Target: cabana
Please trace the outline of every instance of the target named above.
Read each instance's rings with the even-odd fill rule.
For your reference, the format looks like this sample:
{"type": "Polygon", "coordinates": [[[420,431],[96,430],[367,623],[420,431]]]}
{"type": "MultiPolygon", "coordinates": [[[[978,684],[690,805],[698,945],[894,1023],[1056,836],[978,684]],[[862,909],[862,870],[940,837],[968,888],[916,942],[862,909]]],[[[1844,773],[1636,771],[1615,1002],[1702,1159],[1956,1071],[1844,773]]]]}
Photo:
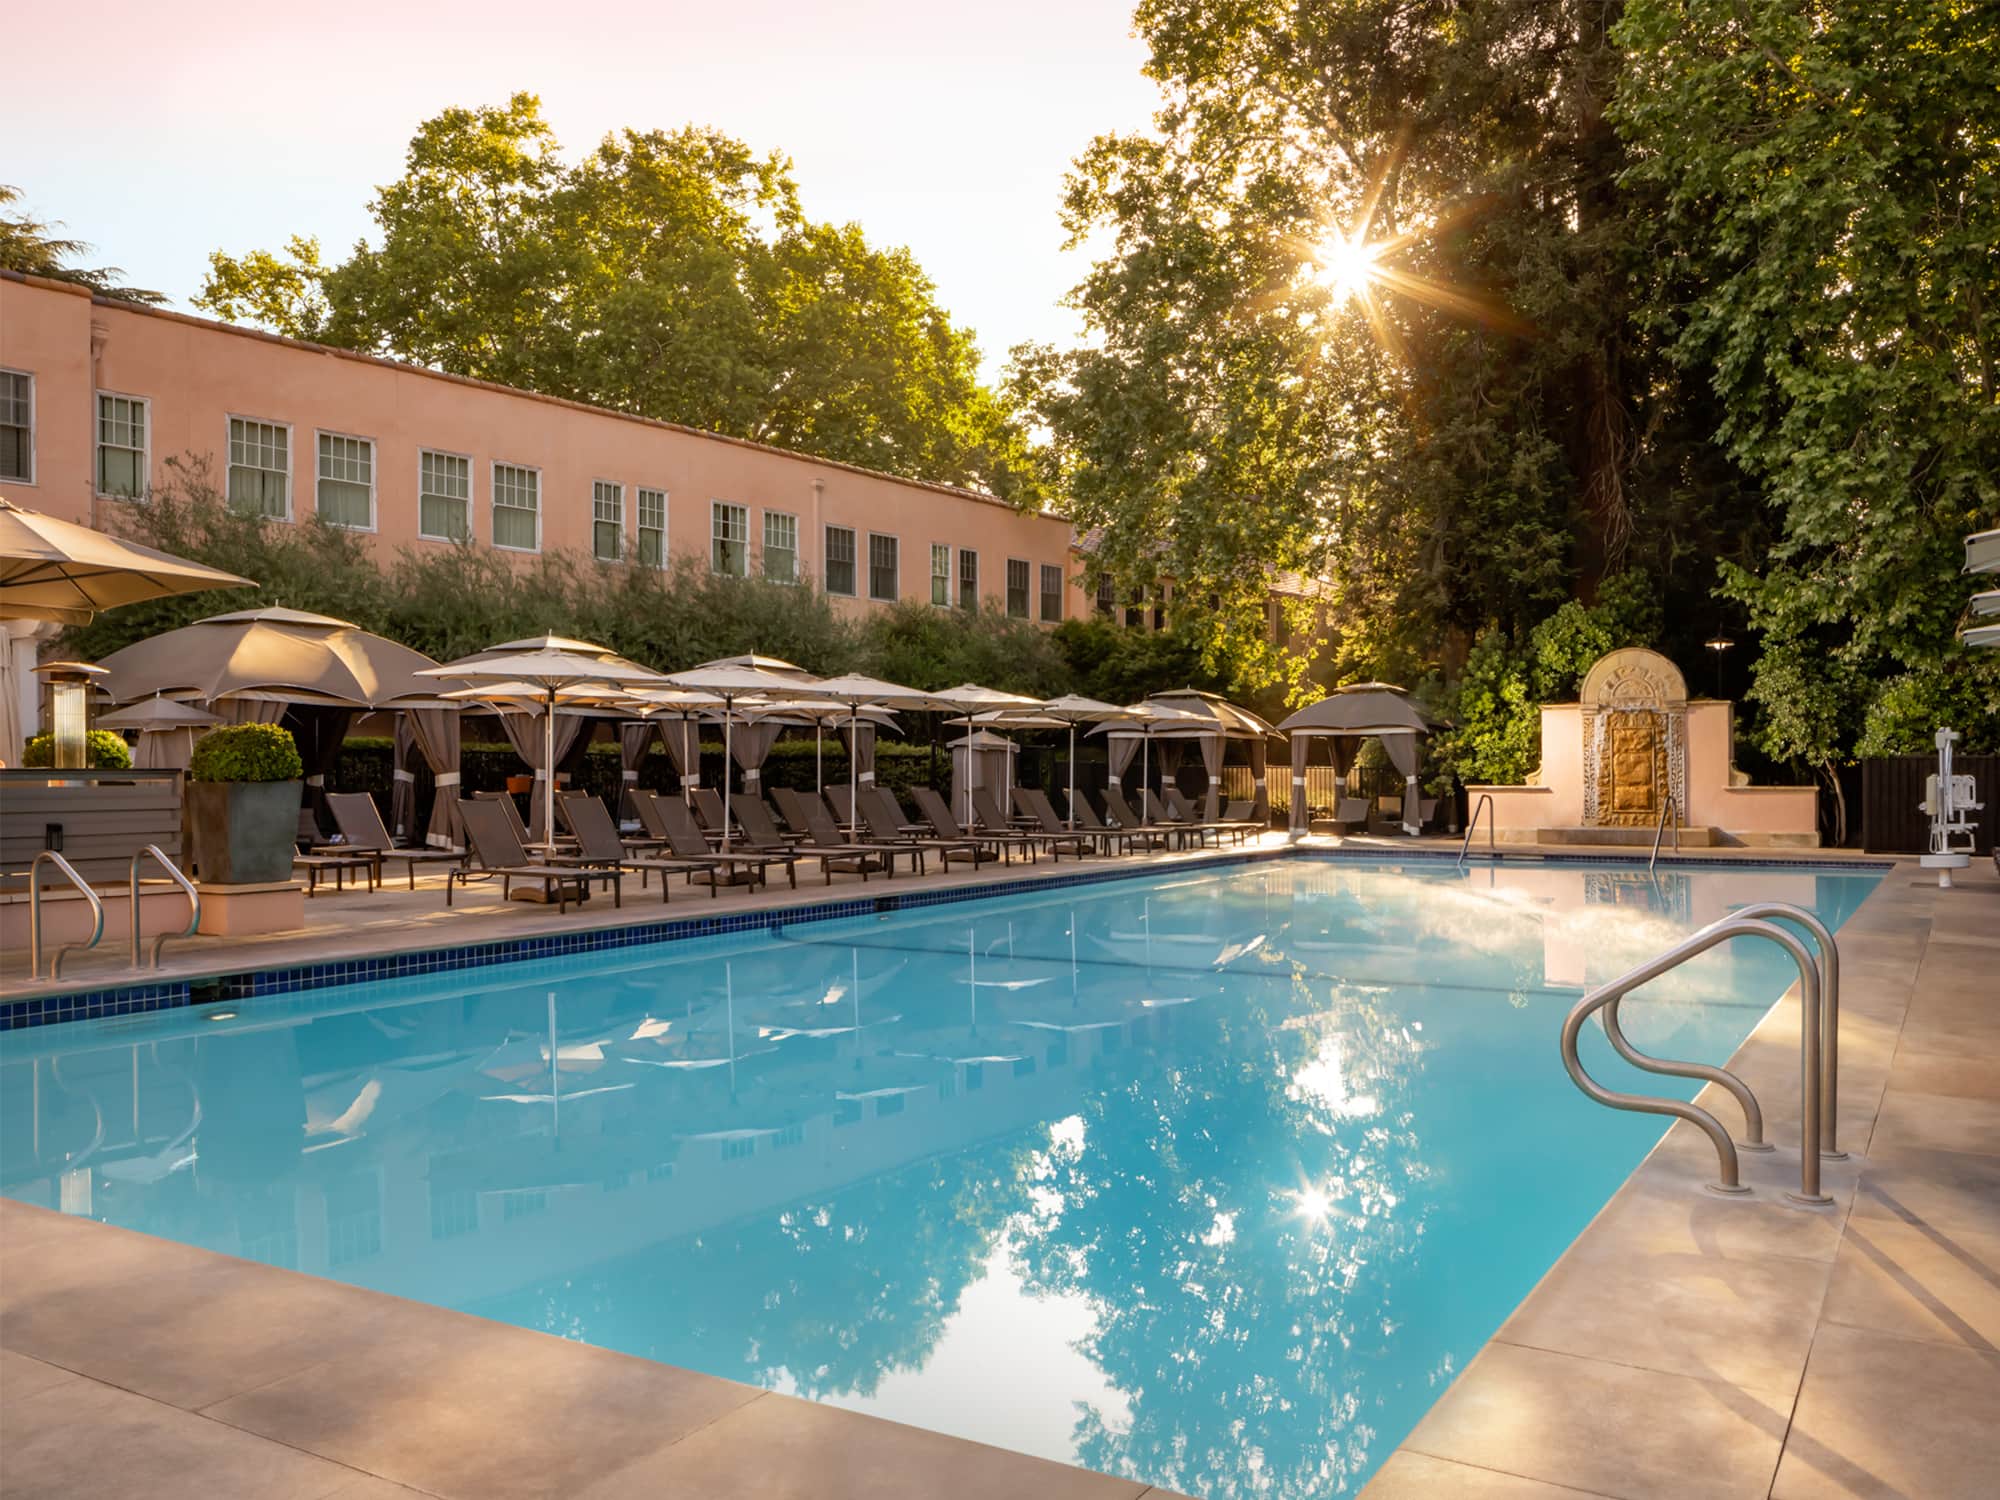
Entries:
{"type": "Polygon", "coordinates": [[[1418,736],[1428,735],[1438,722],[1426,715],[1400,686],[1376,682],[1351,684],[1288,717],[1278,728],[1289,737],[1291,749],[1291,810],[1289,824],[1292,833],[1304,833],[1309,826],[1306,795],[1307,767],[1313,742],[1325,741],[1338,779],[1344,779],[1362,742],[1371,737],[1380,740],[1390,760],[1405,779],[1401,824],[1408,834],[1417,834],[1422,821],[1411,817],[1419,805],[1417,775],[1419,760],[1418,736]]]}
{"type": "Polygon", "coordinates": [[[1253,816],[1267,822],[1270,814],[1267,775],[1268,743],[1278,732],[1263,718],[1213,693],[1188,688],[1151,695],[1144,704],[1166,712],[1158,721],[1136,728],[1109,728],[1110,777],[1115,785],[1143,741],[1159,743],[1163,775],[1171,772],[1173,758],[1184,743],[1193,742],[1201,754],[1205,775],[1203,816],[1211,821],[1219,817],[1221,771],[1228,743],[1239,742],[1247,748],[1254,789],[1253,816]]]}

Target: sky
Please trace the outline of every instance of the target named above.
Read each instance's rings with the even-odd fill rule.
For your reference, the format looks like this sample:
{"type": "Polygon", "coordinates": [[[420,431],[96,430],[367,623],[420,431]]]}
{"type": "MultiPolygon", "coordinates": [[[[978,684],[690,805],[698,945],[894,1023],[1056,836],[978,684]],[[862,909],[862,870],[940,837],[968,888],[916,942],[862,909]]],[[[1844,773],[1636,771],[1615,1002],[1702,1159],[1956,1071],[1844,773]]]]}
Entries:
{"type": "Polygon", "coordinates": [[[501,0],[472,5],[362,0],[334,9],[224,0],[102,0],[92,7],[28,6],[7,21],[10,46],[35,65],[12,69],[0,112],[8,146],[0,179],[24,190],[26,209],[94,246],[87,264],[120,266],[130,284],[162,290],[187,311],[212,250],[279,249],[290,234],[316,235],[332,259],[370,229],[365,206],[375,187],[396,177],[416,123],[448,106],[503,102],[515,90],[536,92],[564,150],[578,155],[611,130],[702,124],[792,157],[806,212],[816,218],[861,224],[872,244],[908,246],[936,283],[943,306],[976,332],[989,376],[1019,340],[1071,341],[1078,325],[1060,299],[1083,275],[1087,253],[1065,253],[1057,211],[1064,172],[1097,132],[1143,127],[1158,99],[1129,26],[1132,0],[688,0],[570,5],[501,0]]]}

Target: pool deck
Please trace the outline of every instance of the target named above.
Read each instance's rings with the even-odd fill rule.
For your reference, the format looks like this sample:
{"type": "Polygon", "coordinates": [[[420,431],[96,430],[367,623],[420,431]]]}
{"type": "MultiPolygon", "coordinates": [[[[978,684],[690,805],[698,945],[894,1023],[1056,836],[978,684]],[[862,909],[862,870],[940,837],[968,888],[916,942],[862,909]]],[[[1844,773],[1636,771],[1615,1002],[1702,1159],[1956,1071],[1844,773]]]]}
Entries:
{"type": "MultiPolygon", "coordinates": [[[[1946,893],[1903,861],[1843,929],[1842,1142],[1856,1157],[1826,1170],[1834,1209],[1792,1209],[1780,1193],[1797,1168],[1797,1006],[1778,1004],[1733,1062],[1764,1102],[1775,1155],[1744,1158],[1754,1197],[1727,1201],[1701,1191],[1715,1164],[1704,1137],[1677,1124],[1378,1474],[1367,1495],[1480,1497],[1985,1496],[2000,1468],[2000,879],[1984,864],[1946,893]]],[[[0,1491],[9,1496],[77,1494],[370,1500],[391,1496],[1011,1496],[1167,1498],[1165,1491],[10,1202],[0,1203],[0,1491]]],[[[187,946],[167,962],[187,974],[492,938],[652,916],[656,899],[566,918],[533,907],[445,914],[439,889],[420,890],[413,909],[406,891],[316,898],[305,936],[187,946]]],[[[813,899],[812,891],[722,896],[719,907],[813,899]]],[[[78,964],[79,987],[117,982],[78,964]]]]}

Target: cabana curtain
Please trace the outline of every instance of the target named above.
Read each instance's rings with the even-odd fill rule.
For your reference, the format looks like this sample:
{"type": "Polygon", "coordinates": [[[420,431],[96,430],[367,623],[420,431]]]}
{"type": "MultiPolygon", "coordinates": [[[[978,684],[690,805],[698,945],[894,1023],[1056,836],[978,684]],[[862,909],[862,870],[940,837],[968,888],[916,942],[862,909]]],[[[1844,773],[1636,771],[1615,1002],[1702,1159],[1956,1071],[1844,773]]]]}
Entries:
{"type": "Polygon", "coordinates": [[[399,714],[396,720],[389,827],[393,838],[406,842],[410,836],[415,819],[416,793],[414,762],[417,755],[414,730],[405,714],[399,714]]]}
{"type": "Polygon", "coordinates": [[[1123,774],[1135,758],[1140,748],[1140,736],[1124,734],[1113,734],[1108,737],[1108,784],[1115,789],[1121,787],[1123,774]]]}
{"type": "Polygon", "coordinates": [[[853,764],[856,780],[862,785],[873,785],[876,778],[876,726],[866,721],[860,721],[852,725],[844,724],[840,726],[840,737],[845,744],[853,764]]]}
{"type": "MultiPolygon", "coordinates": [[[[500,714],[503,729],[515,753],[529,766],[538,782],[546,780],[549,769],[541,764],[544,746],[541,715],[506,710],[500,714]]],[[[558,793],[569,778],[563,768],[588,721],[579,715],[557,712],[553,728],[554,749],[557,771],[556,786],[558,793]]],[[[537,794],[531,801],[530,838],[536,842],[545,842],[548,836],[544,826],[544,799],[537,794]]]]}
{"type": "Polygon", "coordinates": [[[1249,742],[1249,755],[1254,787],[1253,816],[1262,823],[1268,825],[1270,813],[1268,786],[1268,745],[1261,737],[1249,742]]]}
{"type": "Polygon", "coordinates": [[[1220,773],[1223,761],[1224,743],[1221,735],[1205,735],[1200,738],[1199,743],[1206,779],[1204,818],[1213,821],[1219,817],[1220,773]]]}
{"type": "Polygon", "coordinates": [[[659,730],[662,742],[678,776],[684,798],[700,785],[700,767],[699,724],[691,719],[677,719],[659,723],[659,730]]]}
{"type": "MultiPolygon", "coordinates": [[[[433,773],[434,796],[424,842],[435,848],[463,848],[463,826],[459,811],[461,772],[461,726],[459,710],[443,708],[411,708],[402,712],[402,721],[408,728],[415,746],[433,773]]],[[[539,747],[540,735],[533,738],[539,747]]]]}
{"type": "Polygon", "coordinates": [[[775,722],[761,720],[736,724],[731,739],[731,752],[737,766],[741,769],[743,792],[754,796],[760,790],[761,768],[773,744],[784,726],[775,722]]]}
{"type": "Polygon", "coordinates": [[[621,754],[621,794],[619,800],[619,817],[637,819],[638,813],[631,796],[638,783],[640,771],[659,726],[650,719],[622,723],[619,727],[621,754]]]}

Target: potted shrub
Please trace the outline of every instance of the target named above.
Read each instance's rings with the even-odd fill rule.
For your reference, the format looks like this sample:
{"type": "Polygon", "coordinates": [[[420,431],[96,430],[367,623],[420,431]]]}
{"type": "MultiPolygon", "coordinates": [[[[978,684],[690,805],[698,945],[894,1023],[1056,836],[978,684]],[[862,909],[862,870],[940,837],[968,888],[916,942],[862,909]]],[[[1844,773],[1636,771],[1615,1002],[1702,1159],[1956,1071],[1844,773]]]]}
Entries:
{"type": "Polygon", "coordinates": [[[290,877],[301,804],[303,766],[291,733],[273,724],[247,724],[210,729],[197,743],[190,762],[186,809],[194,859],[203,882],[238,885],[280,882],[290,877]]]}
{"type": "MultiPolygon", "coordinates": [[[[87,731],[87,765],[94,769],[130,769],[132,762],[130,750],[123,738],[112,731],[99,729],[87,731]]],[[[52,734],[43,732],[28,740],[23,747],[21,764],[25,768],[52,768],[54,764],[54,740],[52,734]]]]}

